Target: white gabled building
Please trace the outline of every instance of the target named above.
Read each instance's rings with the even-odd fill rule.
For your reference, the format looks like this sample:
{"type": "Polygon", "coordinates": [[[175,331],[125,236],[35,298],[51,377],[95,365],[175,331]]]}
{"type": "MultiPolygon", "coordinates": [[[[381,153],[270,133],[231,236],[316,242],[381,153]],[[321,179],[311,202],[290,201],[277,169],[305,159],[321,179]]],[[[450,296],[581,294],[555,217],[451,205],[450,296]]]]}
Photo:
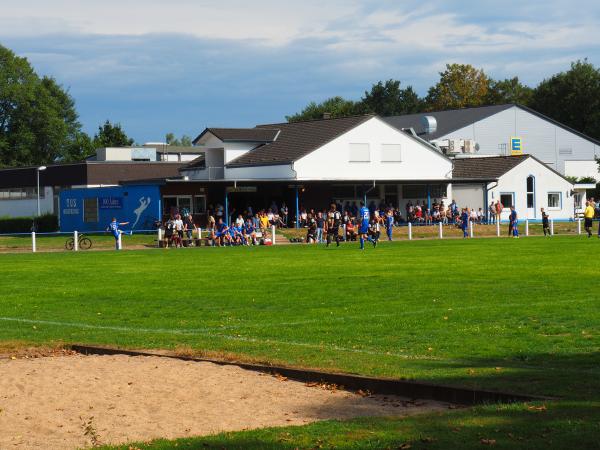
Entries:
{"type": "Polygon", "coordinates": [[[500,156],[511,156],[513,149],[533,156],[555,170],[567,176],[600,178],[595,158],[600,157],[600,142],[578,131],[556,121],[530,108],[515,104],[507,104],[464,109],[440,111],[383,118],[385,121],[398,128],[412,128],[420,137],[443,148],[449,154],[467,149],[467,153],[473,153],[479,156],[493,155],[500,156]],[[425,116],[433,118],[434,127],[428,126],[425,116]]]}
{"type": "Polygon", "coordinates": [[[454,199],[459,205],[486,210],[492,200],[501,200],[506,206],[515,205],[522,216],[535,220],[539,218],[539,208],[544,207],[557,219],[567,220],[574,217],[575,210],[585,194],[575,192],[574,185],[557,172],[530,155],[493,157],[449,158],[438,148],[409,131],[396,128],[378,116],[369,115],[353,117],[264,125],[246,129],[206,128],[194,142],[203,152],[202,156],[180,170],[185,183],[205,196],[207,204],[220,204],[230,211],[242,211],[251,205],[254,209],[268,207],[272,202],[289,204],[292,216],[301,208],[322,208],[333,201],[343,204],[360,202],[391,205],[404,211],[408,202],[429,205],[436,201],[450,202],[454,199]]]}
{"type": "Polygon", "coordinates": [[[544,208],[551,217],[558,220],[571,220],[580,209],[585,198],[585,190],[579,190],[565,177],[553,170],[531,155],[511,156],[459,158],[454,161],[454,177],[463,179],[476,176],[487,178],[496,178],[494,182],[455,185],[453,192],[453,198],[459,205],[484,209],[492,202],[500,201],[505,207],[502,217],[503,220],[508,218],[510,206],[514,206],[522,219],[541,220],[540,208],[544,208]]]}

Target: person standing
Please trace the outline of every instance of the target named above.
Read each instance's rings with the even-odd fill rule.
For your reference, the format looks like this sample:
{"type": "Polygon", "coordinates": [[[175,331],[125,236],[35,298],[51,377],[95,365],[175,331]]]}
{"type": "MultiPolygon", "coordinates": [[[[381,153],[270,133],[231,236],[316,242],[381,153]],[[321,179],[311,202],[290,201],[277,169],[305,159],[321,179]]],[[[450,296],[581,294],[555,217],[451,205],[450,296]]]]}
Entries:
{"type": "Polygon", "coordinates": [[[187,239],[187,245],[191,247],[193,239],[193,234],[197,229],[196,225],[194,222],[192,214],[188,214],[183,222],[186,235],[187,239]]]}
{"type": "Polygon", "coordinates": [[[118,228],[121,226],[124,226],[129,224],[129,222],[117,222],[117,219],[113,217],[111,222],[108,226],[106,230],[112,233],[115,239],[115,249],[117,250],[121,250],[119,243],[121,234],[124,232],[118,228]]]}
{"type": "Polygon", "coordinates": [[[468,212],[468,208],[464,208],[463,207],[461,217],[460,215],[461,221],[461,228],[463,232],[463,238],[467,238],[468,236],[468,227],[470,216],[468,212]]]}
{"type": "Polygon", "coordinates": [[[519,238],[518,225],[518,216],[514,206],[510,206],[510,221],[509,226],[512,230],[512,236],[515,238],[519,238]]]}
{"type": "Polygon", "coordinates": [[[336,245],[338,248],[340,244],[339,228],[341,223],[341,214],[337,207],[336,203],[332,203],[327,219],[327,248],[335,237],[336,245]]]}
{"type": "Polygon", "coordinates": [[[387,236],[389,241],[393,240],[394,215],[393,211],[390,207],[386,212],[385,219],[385,224],[387,236]]]}
{"type": "Polygon", "coordinates": [[[595,214],[595,209],[592,203],[593,202],[587,201],[586,203],[586,207],[584,213],[585,229],[588,234],[588,238],[591,238],[592,234],[593,221],[595,214]]]}
{"type": "Polygon", "coordinates": [[[318,212],[316,219],[316,241],[318,244],[323,242],[323,235],[325,227],[325,219],[323,216],[322,212],[318,212]]]}
{"type": "Polygon", "coordinates": [[[549,226],[549,215],[545,212],[544,208],[541,208],[542,220],[544,236],[551,236],[551,232],[549,226]]]}
{"type": "Polygon", "coordinates": [[[360,224],[359,233],[360,249],[364,251],[364,244],[365,240],[370,241],[375,248],[378,243],[369,236],[370,220],[370,210],[366,207],[364,202],[360,202],[361,207],[359,211],[359,216],[360,224]]]}

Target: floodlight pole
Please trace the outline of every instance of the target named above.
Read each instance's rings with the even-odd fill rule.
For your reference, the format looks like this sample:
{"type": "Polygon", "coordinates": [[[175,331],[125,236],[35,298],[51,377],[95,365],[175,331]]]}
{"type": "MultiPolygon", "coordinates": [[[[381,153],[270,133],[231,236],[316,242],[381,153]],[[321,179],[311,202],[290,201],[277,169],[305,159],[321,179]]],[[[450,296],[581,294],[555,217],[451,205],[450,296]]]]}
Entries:
{"type": "Polygon", "coordinates": [[[40,172],[46,170],[46,166],[41,166],[36,169],[37,181],[37,217],[40,217],[41,213],[40,202],[40,172]]]}

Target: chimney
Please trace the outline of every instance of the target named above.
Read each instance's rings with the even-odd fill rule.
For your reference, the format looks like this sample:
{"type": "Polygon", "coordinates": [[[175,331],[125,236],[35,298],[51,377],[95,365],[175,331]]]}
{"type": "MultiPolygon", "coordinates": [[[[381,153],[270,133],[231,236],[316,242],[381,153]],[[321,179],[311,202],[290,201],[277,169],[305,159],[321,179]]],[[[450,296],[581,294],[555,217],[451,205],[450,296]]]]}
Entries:
{"type": "Polygon", "coordinates": [[[326,112],[322,114],[324,115],[321,117],[325,120],[331,119],[331,114],[330,112],[326,112]]]}

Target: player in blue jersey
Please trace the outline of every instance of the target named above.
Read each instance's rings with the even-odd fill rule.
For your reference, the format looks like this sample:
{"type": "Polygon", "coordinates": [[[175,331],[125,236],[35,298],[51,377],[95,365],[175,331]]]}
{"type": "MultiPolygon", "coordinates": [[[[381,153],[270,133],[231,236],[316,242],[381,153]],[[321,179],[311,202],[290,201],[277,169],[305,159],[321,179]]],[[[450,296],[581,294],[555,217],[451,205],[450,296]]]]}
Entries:
{"type": "Polygon", "coordinates": [[[108,226],[106,230],[107,231],[109,232],[114,236],[115,240],[115,246],[116,250],[120,250],[119,243],[119,236],[124,232],[118,228],[121,226],[124,226],[129,224],[129,222],[117,222],[117,218],[113,218],[111,222],[108,226]]]}
{"type": "Polygon", "coordinates": [[[519,238],[518,223],[518,216],[514,206],[510,206],[510,215],[509,217],[510,223],[512,227],[512,236],[515,238],[519,238]]]}
{"type": "Polygon", "coordinates": [[[468,236],[468,227],[470,218],[468,210],[468,208],[464,208],[463,207],[461,217],[460,215],[461,221],[461,228],[463,232],[463,238],[467,238],[468,236]]]}
{"type": "Polygon", "coordinates": [[[369,236],[370,216],[370,210],[366,207],[364,202],[360,202],[361,207],[359,211],[359,215],[358,219],[360,220],[359,234],[360,238],[360,249],[364,251],[364,243],[365,239],[370,241],[375,248],[378,243],[369,236]]]}

